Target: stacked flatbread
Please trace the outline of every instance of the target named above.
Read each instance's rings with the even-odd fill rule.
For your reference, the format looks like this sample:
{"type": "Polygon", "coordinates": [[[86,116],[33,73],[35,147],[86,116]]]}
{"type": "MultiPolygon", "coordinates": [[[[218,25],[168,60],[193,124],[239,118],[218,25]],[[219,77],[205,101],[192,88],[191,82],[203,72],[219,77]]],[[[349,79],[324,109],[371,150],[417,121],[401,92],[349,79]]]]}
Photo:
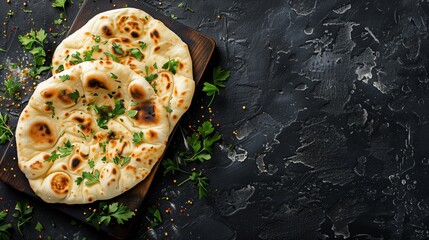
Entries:
{"type": "Polygon", "coordinates": [[[159,161],[165,149],[169,135],[179,119],[189,107],[194,92],[195,84],[192,78],[192,63],[187,46],[177,35],[146,13],[137,9],[125,8],[102,13],[96,16],[80,29],[63,41],[56,50],[53,59],[53,77],[39,84],[25,109],[20,116],[16,132],[19,168],[23,171],[35,193],[45,201],[51,203],[82,204],[114,197],[128,190],[144,179],[150,172],[155,163],[159,161]]]}

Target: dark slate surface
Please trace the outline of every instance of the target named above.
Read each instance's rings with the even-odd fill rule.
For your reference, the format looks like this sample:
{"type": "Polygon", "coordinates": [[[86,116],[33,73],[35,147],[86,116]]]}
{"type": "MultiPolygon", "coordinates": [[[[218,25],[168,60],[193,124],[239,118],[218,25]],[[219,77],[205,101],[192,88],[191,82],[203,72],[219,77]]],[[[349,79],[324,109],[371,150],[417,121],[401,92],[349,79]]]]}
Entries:
{"type": "MultiPolygon", "coordinates": [[[[153,239],[419,239],[429,239],[429,192],[427,188],[429,164],[429,110],[428,47],[428,19],[429,3],[423,0],[335,1],[302,0],[230,1],[208,0],[204,1],[193,0],[185,2],[196,12],[192,13],[176,7],[179,1],[146,1],[168,15],[175,14],[181,22],[206,34],[216,40],[218,47],[211,66],[221,65],[231,70],[231,77],[212,107],[212,114],[202,107],[210,100],[198,88],[193,106],[181,123],[186,132],[188,125],[198,125],[201,120],[212,118],[223,137],[223,142],[216,148],[211,162],[195,165],[210,178],[209,196],[199,201],[194,186],[187,184],[177,187],[173,180],[181,181],[186,176],[180,175],[163,177],[161,172],[157,175],[129,239],[144,239],[143,235],[153,239]],[[164,224],[147,233],[147,207],[154,204],[161,208],[164,224]],[[233,150],[226,150],[229,143],[235,146],[233,150]]],[[[49,27],[61,10],[51,8],[49,0],[27,4],[34,13],[22,13],[23,1],[0,2],[0,15],[7,24],[1,26],[0,47],[9,49],[7,53],[0,53],[1,63],[15,62],[25,56],[17,43],[17,36],[32,28],[49,27]],[[6,13],[11,8],[15,13],[8,21],[6,13]]],[[[29,199],[36,209],[31,224],[24,227],[27,240],[50,235],[58,239],[65,237],[71,239],[106,239],[104,235],[83,224],[72,225],[69,218],[37,200],[29,199]],[[33,229],[38,220],[42,222],[46,229],[39,234],[33,229]],[[56,223],[54,228],[50,223],[51,218],[56,223]]],[[[0,183],[0,208],[12,212],[16,201],[28,198],[0,183]]],[[[67,8],[68,25],[77,13],[79,2],[67,8]]],[[[211,67],[201,81],[210,80],[211,67]]],[[[176,141],[179,145],[182,137],[177,133],[176,141]]],[[[176,151],[173,147],[168,150],[170,155],[176,151]]],[[[50,37],[51,47],[57,46],[50,37]]],[[[5,78],[6,70],[0,73],[5,78]]],[[[19,238],[15,230],[14,237],[19,238]]]]}

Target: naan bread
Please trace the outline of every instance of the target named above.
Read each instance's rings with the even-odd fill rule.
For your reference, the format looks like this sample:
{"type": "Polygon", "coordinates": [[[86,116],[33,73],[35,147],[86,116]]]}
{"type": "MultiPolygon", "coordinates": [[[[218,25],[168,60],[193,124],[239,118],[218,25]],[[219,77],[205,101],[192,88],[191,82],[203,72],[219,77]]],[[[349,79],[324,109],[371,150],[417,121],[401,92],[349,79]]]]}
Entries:
{"type": "Polygon", "coordinates": [[[152,86],[156,89],[156,93],[160,96],[165,106],[169,107],[170,132],[179,119],[189,107],[194,93],[195,85],[193,79],[192,62],[188,46],[173,32],[162,23],[141,10],[132,8],[125,8],[103,12],[93,18],[80,29],[68,37],[57,47],[52,59],[53,75],[73,66],[86,59],[107,60],[116,61],[131,68],[144,77],[158,75],[152,82],[152,86]],[[173,63],[173,69],[167,66],[163,69],[164,64],[170,61],[173,63]]]}
{"type": "Polygon", "coordinates": [[[167,144],[169,133],[169,123],[167,111],[160,97],[156,95],[151,85],[142,77],[123,65],[109,61],[93,61],[82,63],[58,74],[39,84],[19,119],[16,132],[19,168],[23,171],[35,193],[45,201],[51,203],[82,204],[115,197],[131,188],[145,178],[162,155],[167,144]]]}

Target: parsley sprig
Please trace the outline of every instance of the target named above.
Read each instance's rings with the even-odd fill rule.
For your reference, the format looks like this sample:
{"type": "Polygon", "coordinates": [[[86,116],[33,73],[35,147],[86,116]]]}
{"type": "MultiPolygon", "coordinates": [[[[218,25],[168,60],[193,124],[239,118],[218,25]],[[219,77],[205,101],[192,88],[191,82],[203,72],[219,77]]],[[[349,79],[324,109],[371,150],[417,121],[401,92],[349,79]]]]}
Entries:
{"type": "Polygon", "coordinates": [[[25,50],[29,51],[33,56],[34,59],[33,68],[29,73],[30,76],[34,77],[42,72],[50,69],[50,66],[44,66],[46,59],[46,53],[44,49],[47,35],[47,34],[42,28],[38,31],[31,29],[31,31],[25,35],[18,36],[18,39],[21,43],[25,50]]]}
{"type": "Polygon", "coordinates": [[[183,167],[188,165],[186,164],[197,160],[203,162],[211,159],[212,148],[214,143],[220,140],[221,136],[218,132],[216,132],[211,122],[206,121],[197,129],[199,133],[194,133],[186,138],[186,146],[189,146],[189,150],[181,151],[178,157],[172,159],[170,158],[165,159],[162,163],[164,167],[164,175],[171,173],[175,174],[176,172],[180,172],[188,175],[189,176],[178,185],[178,187],[189,181],[193,182],[198,188],[199,198],[202,198],[206,196],[208,191],[207,188],[208,182],[208,178],[204,176],[202,172],[197,173],[197,172],[186,171],[183,167]]]}
{"type": "Polygon", "coordinates": [[[52,7],[64,8],[63,9],[65,12],[65,5],[67,1],[68,0],[56,0],[52,3],[52,7]]]}
{"type": "Polygon", "coordinates": [[[1,112],[0,115],[0,144],[3,144],[12,140],[13,134],[12,130],[11,129],[7,124],[9,118],[7,114],[5,112],[4,116],[1,112]]]}
{"type": "Polygon", "coordinates": [[[138,144],[143,142],[143,137],[144,133],[142,132],[136,132],[134,133],[133,134],[133,142],[134,144],[138,144]]]}
{"type": "Polygon", "coordinates": [[[100,225],[104,225],[106,226],[110,224],[113,217],[118,224],[123,224],[135,215],[135,213],[127,208],[123,203],[114,202],[110,204],[104,202],[100,202],[98,208],[85,220],[92,223],[98,231],[100,229],[100,225]]]}
{"type": "Polygon", "coordinates": [[[0,239],[10,239],[11,235],[10,231],[8,230],[12,228],[12,224],[8,222],[5,220],[8,214],[6,211],[0,211],[0,239]]]}
{"type": "Polygon", "coordinates": [[[174,74],[176,74],[177,68],[179,64],[179,62],[175,59],[169,59],[169,61],[167,61],[167,62],[163,64],[162,69],[168,70],[169,71],[173,73],[174,74]]]}
{"type": "Polygon", "coordinates": [[[124,100],[122,99],[118,101],[114,98],[114,103],[115,103],[113,111],[110,106],[104,105],[99,107],[95,104],[94,104],[93,108],[95,112],[99,115],[100,115],[100,118],[96,119],[97,124],[100,128],[107,129],[106,125],[109,119],[113,119],[120,115],[124,114],[126,109],[123,105],[124,100]]]}
{"type": "Polygon", "coordinates": [[[13,76],[14,75],[10,75],[4,83],[5,88],[1,90],[3,91],[7,93],[8,93],[9,97],[14,98],[15,98],[17,94],[16,94],[19,90],[20,85],[21,87],[21,82],[15,80],[13,76]]]}
{"type": "Polygon", "coordinates": [[[228,79],[230,75],[230,71],[229,70],[225,70],[218,66],[213,69],[213,83],[204,82],[203,92],[206,92],[207,96],[212,96],[212,98],[208,105],[209,106],[210,106],[215,98],[216,95],[219,94],[219,88],[223,88],[225,87],[224,82],[228,79]]]}
{"type": "Polygon", "coordinates": [[[57,146],[57,151],[55,151],[51,152],[51,156],[50,157],[45,160],[47,161],[54,161],[60,158],[66,157],[66,156],[70,155],[73,151],[74,147],[69,140],[68,141],[64,143],[64,147],[57,146]],[[57,152],[58,150],[58,154],[57,152]]]}
{"type": "Polygon", "coordinates": [[[82,177],[78,177],[75,181],[77,185],[79,185],[85,180],[86,180],[84,184],[88,186],[99,182],[100,173],[98,170],[94,170],[94,171],[90,173],[91,172],[82,172],[82,177]]]}
{"type": "Polygon", "coordinates": [[[17,224],[17,228],[22,237],[23,234],[21,229],[23,225],[31,220],[32,216],[33,207],[30,207],[28,201],[18,201],[15,207],[16,212],[13,215],[13,217],[18,218],[17,224]]]}

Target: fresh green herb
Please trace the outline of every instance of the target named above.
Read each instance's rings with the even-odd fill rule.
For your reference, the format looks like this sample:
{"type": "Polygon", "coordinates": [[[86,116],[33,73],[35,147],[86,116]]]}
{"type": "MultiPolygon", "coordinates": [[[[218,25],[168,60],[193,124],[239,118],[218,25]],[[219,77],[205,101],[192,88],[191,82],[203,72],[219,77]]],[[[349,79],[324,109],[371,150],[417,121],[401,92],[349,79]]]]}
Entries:
{"type": "Polygon", "coordinates": [[[64,19],[63,13],[60,13],[59,18],[55,20],[54,19],[54,24],[59,25],[63,23],[61,22],[63,22],[65,18],[64,19]]]}
{"type": "Polygon", "coordinates": [[[47,101],[49,102],[45,102],[45,106],[46,104],[52,112],[52,118],[54,118],[55,114],[55,107],[53,106],[53,102],[51,101],[47,101]]]}
{"type": "Polygon", "coordinates": [[[120,224],[124,224],[125,221],[127,221],[135,215],[135,213],[127,208],[126,206],[121,203],[115,202],[108,204],[104,202],[100,202],[97,210],[92,213],[87,219],[86,217],[86,221],[90,222],[95,226],[98,231],[100,227],[103,223],[106,227],[111,222],[112,218],[115,218],[117,223],[120,224]]]}
{"type": "Polygon", "coordinates": [[[6,81],[4,83],[5,89],[3,91],[7,92],[9,96],[15,98],[16,96],[16,94],[19,90],[20,85],[21,87],[21,82],[16,82],[14,79],[13,75],[10,75],[6,81]]]}
{"type": "Polygon", "coordinates": [[[107,159],[106,156],[103,156],[101,160],[103,163],[107,163],[107,159]]]}
{"type": "Polygon", "coordinates": [[[9,230],[12,229],[12,224],[8,222],[6,222],[6,218],[8,214],[7,212],[3,210],[4,211],[0,211],[0,239],[4,240],[8,240],[11,239],[11,234],[9,230]]]}
{"type": "Polygon", "coordinates": [[[173,14],[171,14],[170,17],[175,20],[177,20],[179,18],[173,14]]]}
{"type": "Polygon", "coordinates": [[[24,9],[21,10],[25,13],[32,13],[32,10],[24,9]]]}
{"type": "Polygon", "coordinates": [[[88,50],[83,52],[84,61],[91,61],[96,59],[92,58],[93,52],[93,50],[88,50]]]}
{"type": "Polygon", "coordinates": [[[0,48],[0,52],[6,52],[6,50],[2,48],[0,48]]]}
{"type": "Polygon", "coordinates": [[[186,5],[182,2],[178,4],[178,8],[184,8],[185,6],[186,5]]]}
{"type": "Polygon", "coordinates": [[[154,228],[158,226],[163,222],[160,211],[159,210],[155,205],[151,205],[153,206],[149,207],[148,211],[153,217],[152,221],[151,219],[150,222],[150,228],[154,228]]]}
{"type": "Polygon", "coordinates": [[[138,48],[131,48],[130,51],[131,55],[137,59],[139,61],[143,58],[143,54],[141,52],[138,48]]]}
{"type": "Polygon", "coordinates": [[[44,49],[44,45],[46,40],[47,34],[42,28],[37,32],[31,29],[31,31],[25,35],[18,36],[18,39],[24,48],[26,50],[30,52],[33,56],[33,69],[29,73],[30,76],[34,77],[42,72],[50,69],[50,66],[43,66],[46,60],[46,53],[44,49]]]}
{"type": "Polygon", "coordinates": [[[97,51],[98,53],[99,49],[99,45],[93,45],[92,48],[93,51],[97,51]]]}
{"type": "Polygon", "coordinates": [[[119,58],[112,54],[108,52],[104,52],[104,53],[107,57],[111,57],[113,61],[120,63],[118,62],[120,62],[119,58]]]}
{"type": "Polygon", "coordinates": [[[115,105],[113,110],[109,111],[111,108],[110,106],[106,106],[106,105],[98,107],[95,103],[93,107],[93,108],[96,113],[101,116],[96,121],[99,127],[104,129],[108,129],[106,125],[109,119],[113,119],[120,115],[124,114],[126,109],[122,106],[124,101],[122,98],[119,102],[115,99],[114,98],[115,105]]]}
{"type": "Polygon", "coordinates": [[[127,115],[131,118],[133,118],[137,115],[138,111],[136,110],[131,110],[127,112],[127,115]]]}
{"type": "Polygon", "coordinates": [[[68,0],[56,0],[52,3],[52,7],[64,8],[63,9],[65,12],[65,5],[67,1],[68,0]]]}
{"type": "Polygon", "coordinates": [[[150,67],[146,66],[145,67],[146,74],[145,79],[150,83],[155,79],[159,76],[157,74],[153,74],[149,75],[149,68],[150,67]]]}
{"type": "Polygon", "coordinates": [[[62,82],[65,82],[66,80],[70,80],[70,76],[68,75],[63,75],[59,76],[59,77],[62,82]]]}
{"type": "Polygon", "coordinates": [[[142,132],[137,132],[139,133],[135,132],[137,133],[133,133],[133,142],[134,144],[138,144],[143,142],[143,137],[144,133],[142,132]]]}
{"type": "Polygon", "coordinates": [[[166,110],[168,113],[172,113],[174,111],[168,106],[166,106],[166,110]]]}
{"type": "Polygon", "coordinates": [[[211,83],[206,82],[204,83],[203,92],[206,92],[207,96],[212,96],[212,98],[208,106],[210,106],[215,98],[216,94],[219,94],[219,88],[223,88],[225,87],[224,82],[228,79],[230,75],[230,71],[226,70],[224,70],[219,66],[214,68],[213,73],[213,84],[211,83]]]}
{"type": "Polygon", "coordinates": [[[99,142],[99,146],[101,147],[103,152],[106,152],[106,147],[108,143],[108,141],[104,141],[106,142],[99,142]]]}
{"type": "Polygon", "coordinates": [[[177,66],[178,68],[179,62],[175,59],[170,59],[170,60],[163,64],[162,69],[164,69],[168,70],[174,74],[176,74],[177,66]]]}
{"type": "Polygon", "coordinates": [[[158,69],[158,67],[156,61],[153,65],[153,66],[157,71],[158,69]]]}
{"type": "Polygon", "coordinates": [[[74,66],[75,65],[79,63],[82,63],[83,61],[81,57],[80,56],[80,52],[76,51],[78,52],[73,53],[75,54],[71,54],[71,57],[75,59],[76,60],[70,60],[70,64],[71,62],[74,66]]]}
{"type": "Polygon", "coordinates": [[[9,118],[7,114],[5,112],[4,116],[1,112],[0,115],[0,144],[4,144],[11,141],[13,136],[13,133],[11,129],[7,124],[9,118]]]}
{"type": "Polygon", "coordinates": [[[58,73],[62,72],[63,70],[64,72],[64,65],[61,64],[61,66],[60,64],[56,71],[58,73]]]}
{"type": "Polygon", "coordinates": [[[40,232],[44,229],[42,224],[38,221],[35,227],[35,231],[36,229],[39,233],[40,232]]]}
{"type": "Polygon", "coordinates": [[[144,49],[148,46],[147,45],[145,42],[141,41],[139,41],[140,45],[141,50],[142,49],[144,49]]]}
{"type": "Polygon", "coordinates": [[[100,42],[100,36],[98,35],[93,35],[94,39],[95,42],[98,43],[100,42]]]}
{"type": "Polygon", "coordinates": [[[119,79],[118,78],[114,73],[111,73],[111,78],[115,79],[119,79]]]}
{"type": "Polygon", "coordinates": [[[191,181],[196,185],[198,186],[198,191],[199,197],[200,199],[206,196],[208,191],[207,188],[208,182],[208,178],[203,176],[201,172],[199,173],[193,172],[190,176],[179,184],[177,185],[180,186],[189,181],[191,181]]]}
{"type": "Polygon", "coordinates": [[[95,164],[94,160],[93,159],[89,159],[88,162],[88,163],[90,167],[90,168],[94,168],[95,164]]]}
{"type": "Polygon", "coordinates": [[[64,143],[64,147],[63,147],[58,146],[57,149],[58,153],[55,151],[52,152],[51,155],[46,161],[54,161],[58,159],[58,158],[62,158],[67,156],[71,154],[73,151],[74,147],[69,140],[68,141],[64,143]]]}
{"type": "Polygon", "coordinates": [[[82,172],[82,177],[78,177],[75,181],[77,185],[80,185],[85,179],[85,185],[88,186],[99,182],[100,172],[97,170],[94,171],[90,173],[88,172],[82,172]]]}
{"type": "Polygon", "coordinates": [[[123,49],[122,51],[121,46],[115,43],[113,43],[112,46],[114,50],[115,53],[122,56],[124,55],[123,49]]]}
{"type": "Polygon", "coordinates": [[[192,8],[188,7],[186,7],[186,11],[193,13],[194,13],[194,10],[192,8]]]}
{"type": "Polygon", "coordinates": [[[18,218],[17,224],[17,228],[20,234],[23,235],[21,229],[23,225],[31,220],[32,216],[33,207],[30,207],[29,203],[26,201],[18,201],[15,207],[16,212],[13,215],[13,217],[18,218]]]}
{"type": "Polygon", "coordinates": [[[56,33],[52,32],[51,35],[56,38],[56,37],[64,35],[66,32],[67,31],[64,31],[60,33],[56,33]]]}
{"type": "Polygon", "coordinates": [[[185,171],[180,168],[179,164],[179,160],[176,158],[173,160],[169,158],[168,158],[164,160],[163,160],[162,164],[165,169],[163,174],[166,175],[170,172],[172,172],[174,175],[176,172],[177,171],[188,174],[189,173],[185,171]]]}
{"type": "Polygon", "coordinates": [[[116,165],[120,165],[122,167],[131,161],[131,157],[126,157],[122,156],[118,157],[119,156],[115,156],[113,159],[113,161],[116,165]]]}
{"type": "Polygon", "coordinates": [[[66,95],[75,101],[75,102],[76,104],[78,100],[80,96],[80,95],[78,91],[79,90],[76,90],[72,93],[70,93],[66,95]]]}
{"type": "Polygon", "coordinates": [[[199,134],[194,133],[189,137],[185,138],[190,147],[192,148],[193,152],[192,156],[185,159],[187,161],[193,161],[198,160],[201,162],[203,162],[211,159],[212,147],[215,142],[219,141],[221,137],[217,131],[213,134],[214,130],[211,122],[205,121],[198,129],[199,134]]]}

